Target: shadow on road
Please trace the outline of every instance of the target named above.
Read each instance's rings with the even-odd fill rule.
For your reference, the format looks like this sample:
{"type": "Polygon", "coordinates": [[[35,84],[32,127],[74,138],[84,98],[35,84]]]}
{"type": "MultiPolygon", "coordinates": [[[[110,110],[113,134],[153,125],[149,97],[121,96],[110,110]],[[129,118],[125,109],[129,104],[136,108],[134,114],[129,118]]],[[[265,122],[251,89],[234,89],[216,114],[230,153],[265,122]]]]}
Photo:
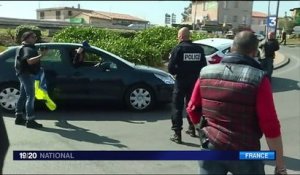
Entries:
{"type": "Polygon", "coordinates": [[[293,80],[285,78],[273,77],[272,78],[272,82],[273,92],[280,92],[296,90],[300,90],[300,82],[293,80]]]}
{"type": "Polygon", "coordinates": [[[300,44],[287,44],[286,47],[292,48],[299,47],[300,47],[300,44]]]}
{"type": "MultiPolygon", "coordinates": [[[[284,156],[284,161],[287,169],[290,170],[296,171],[300,171],[300,160],[298,159],[293,158],[284,156]]],[[[266,161],[265,164],[268,165],[275,166],[275,162],[274,161],[270,162],[272,161],[266,161]]]]}
{"type": "Polygon", "coordinates": [[[187,142],[182,142],[182,146],[183,145],[191,147],[200,148],[200,144],[189,143],[187,142]]]}
{"type": "MultiPolygon", "coordinates": [[[[139,112],[129,111],[129,110],[111,105],[101,105],[85,103],[83,104],[70,105],[66,104],[58,104],[58,109],[54,111],[50,111],[47,109],[38,107],[36,112],[37,120],[65,120],[72,121],[70,120],[77,121],[121,121],[130,123],[135,124],[144,124],[148,122],[156,122],[160,120],[170,120],[171,110],[171,105],[164,105],[146,112],[139,112]]],[[[13,113],[5,113],[5,117],[6,116],[14,118],[15,117],[13,113]]]]}
{"type": "Polygon", "coordinates": [[[49,128],[45,127],[37,129],[38,130],[46,132],[50,132],[58,134],[62,136],[63,137],[74,140],[84,142],[86,142],[98,144],[102,144],[109,145],[120,148],[127,148],[127,146],[120,143],[120,141],[106,137],[107,136],[102,136],[89,132],[89,130],[87,129],[78,127],[74,125],[69,124],[68,122],[64,120],[57,121],[55,125],[61,128],[65,128],[63,129],[49,128]]]}

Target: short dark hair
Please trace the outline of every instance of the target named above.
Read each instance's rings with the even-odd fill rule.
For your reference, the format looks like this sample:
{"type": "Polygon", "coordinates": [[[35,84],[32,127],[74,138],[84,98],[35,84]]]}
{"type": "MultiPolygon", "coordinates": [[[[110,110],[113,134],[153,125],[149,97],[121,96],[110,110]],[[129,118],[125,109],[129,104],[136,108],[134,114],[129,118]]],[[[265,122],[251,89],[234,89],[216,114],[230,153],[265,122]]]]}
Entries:
{"type": "Polygon", "coordinates": [[[247,31],[242,31],[235,35],[234,40],[232,46],[233,50],[241,54],[246,54],[246,55],[252,52],[257,50],[258,44],[259,42],[257,38],[253,32],[247,31]]]}
{"type": "Polygon", "coordinates": [[[31,36],[36,34],[32,31],[27,31],[26,33],[25,31],[22,35],[21,40],[24,41],[26,40],[31,36]]]}

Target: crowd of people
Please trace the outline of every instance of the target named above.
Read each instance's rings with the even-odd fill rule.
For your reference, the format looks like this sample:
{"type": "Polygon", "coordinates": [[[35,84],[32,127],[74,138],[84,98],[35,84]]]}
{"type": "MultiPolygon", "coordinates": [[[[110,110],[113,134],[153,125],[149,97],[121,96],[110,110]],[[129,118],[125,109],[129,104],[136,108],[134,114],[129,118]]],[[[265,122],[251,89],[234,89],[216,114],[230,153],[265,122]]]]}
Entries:
{"type": "MultiPolygon", "coordinates": [[[[199,137],[201,149],[206,150],[261,150],[260,141],[264,133],[269,149],[276,151],[275,174],[280,175],[287,174],[283,159],[283,147],[280,126],[273,99],[271,85],[271,80],[275,53],[279,48],[279,44],[275,37],[274,32],[270,32],[267,39],[259,43],[255,35],[249,31],[243,31],[235,35],[230,54],[226,54],[221,63],[207,65],[203,48],[190,40],[190,32],[188,28],[184,27],[178,31],[178,45],[170,52],[168,70],[175,78],[171,119],[171,128],[174,132],[170,140],[179,144],[183,143],[181,134],[183,127],[183,110],[187,111],[188,128],[186,133],[193,137],[199,137]],[[255,60],[258,54],[260,62],[255,60]]],[[[36,36],[34,32],[25,32],[22,37],[22,46],[17,50],[15,62],[16,74],[20,82],[20,97],[17,103],[15,124],[24,125],[28,128],[39,128],[43,126],[35,121],[34,108],[34,77],[40,69],[40,61],[48,50],[38,50],[34,45],[36,41],[36,36]]],[[[200,174],[225,174],[229,171],[233,174],[265,174],[263,161],[199,161],[200,169],[200,174]]],[[[1,169],[8,144],[7,136],[3,122],[1,122],[1,154],[1,169]]],[[[80,65],[84,58],[84,47],[79,47],[71,61],[76,66],[80,65]]]]}

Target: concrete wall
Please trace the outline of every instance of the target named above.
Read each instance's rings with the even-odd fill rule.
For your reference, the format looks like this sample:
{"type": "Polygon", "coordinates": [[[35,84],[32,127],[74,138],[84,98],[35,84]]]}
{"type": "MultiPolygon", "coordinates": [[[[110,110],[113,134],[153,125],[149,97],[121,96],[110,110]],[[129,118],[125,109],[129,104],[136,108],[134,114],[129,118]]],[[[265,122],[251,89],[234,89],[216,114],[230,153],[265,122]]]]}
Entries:
{"type": "Polygon", "coordinates": [[[252,21],[251,24],[254,25],[265,25],[267,23],[267,19],[264,17],[252,17],[252,21]]]}
{"type": "Polygon", "coordinates": [[[266,27],[267,26],[263,25],[252,24],[251,27],[252,30],[257,33],[264,34],[264,36],[266,31],[266,27]]]}
{"type": "Polygon", "coordinates": [[[91,23],[90,18],[89,16],[81,14],[78,15],[74,18],[83,18],[86,24],[90,24],[91,23]]]}
{"type": "Polygon", "coordinates": [[[44,13],[44,18],[41,18],[40,13],[41,15],[41,11],[38,11],[37,14],[37,19],[40,20],[38,19],[57,20],[64,20],[76,15],[80,14],[82,12],[80,11],[75,10],[77,9],[72,10],[64,9],[62,10],[51,10],[43,11],[44,13]],[[60,11],[60,15],[59,19],[56,19],[56,11],[60,11]],[[72,15],[70,17],[69,15],[69,11],[72,11],[72,15]]]}
{"type": "Polygon", "coordinates": [[[194,1],[192,5],[192,11],[191,15],[192,23],[194,22],[194,18],[195,20],[196,24],[198,19],[201,22],[203,22],[203,20],[207,15],[209,19],[209,20],[214,21],[218,21],[218,2],[216,1],[210,1],[212,2],[204,1],[194,1]],[[195,16],[195,12],[196,10],[196,14],[195,16]]]}
{"type": "Polygon", "coordinates": [[[240,25],[244,24],[248,26],[252,25],[251,24],[252,12],[253,5],[253,1],[219,1],[219,23],[224,23],[224,22],[232,24],[233,28],[235,28],[239,26],[240,25]],[[235,20],[236,18],[236,22],[235,20]]]}
{"type": "Polygon", "coordinates": [[[111,21],[109,20],[102,19],[96,18],[91,17],[90,20],[90,24],[101,25],[112,25],[111,21]]]}

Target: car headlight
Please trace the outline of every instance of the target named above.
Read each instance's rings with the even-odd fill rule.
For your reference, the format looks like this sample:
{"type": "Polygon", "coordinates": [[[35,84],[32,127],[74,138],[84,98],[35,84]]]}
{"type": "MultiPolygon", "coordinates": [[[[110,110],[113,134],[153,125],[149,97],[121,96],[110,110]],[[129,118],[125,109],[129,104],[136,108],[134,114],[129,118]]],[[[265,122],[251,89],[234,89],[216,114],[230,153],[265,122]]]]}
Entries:
{"type": "Polygon", "coordinates": [[[169,75],[168,76],[164,76],[159,74],[154,74],[155,76],[161,80],[166,84],[174,84],[175,82],[173,76],[169,75]]]}

